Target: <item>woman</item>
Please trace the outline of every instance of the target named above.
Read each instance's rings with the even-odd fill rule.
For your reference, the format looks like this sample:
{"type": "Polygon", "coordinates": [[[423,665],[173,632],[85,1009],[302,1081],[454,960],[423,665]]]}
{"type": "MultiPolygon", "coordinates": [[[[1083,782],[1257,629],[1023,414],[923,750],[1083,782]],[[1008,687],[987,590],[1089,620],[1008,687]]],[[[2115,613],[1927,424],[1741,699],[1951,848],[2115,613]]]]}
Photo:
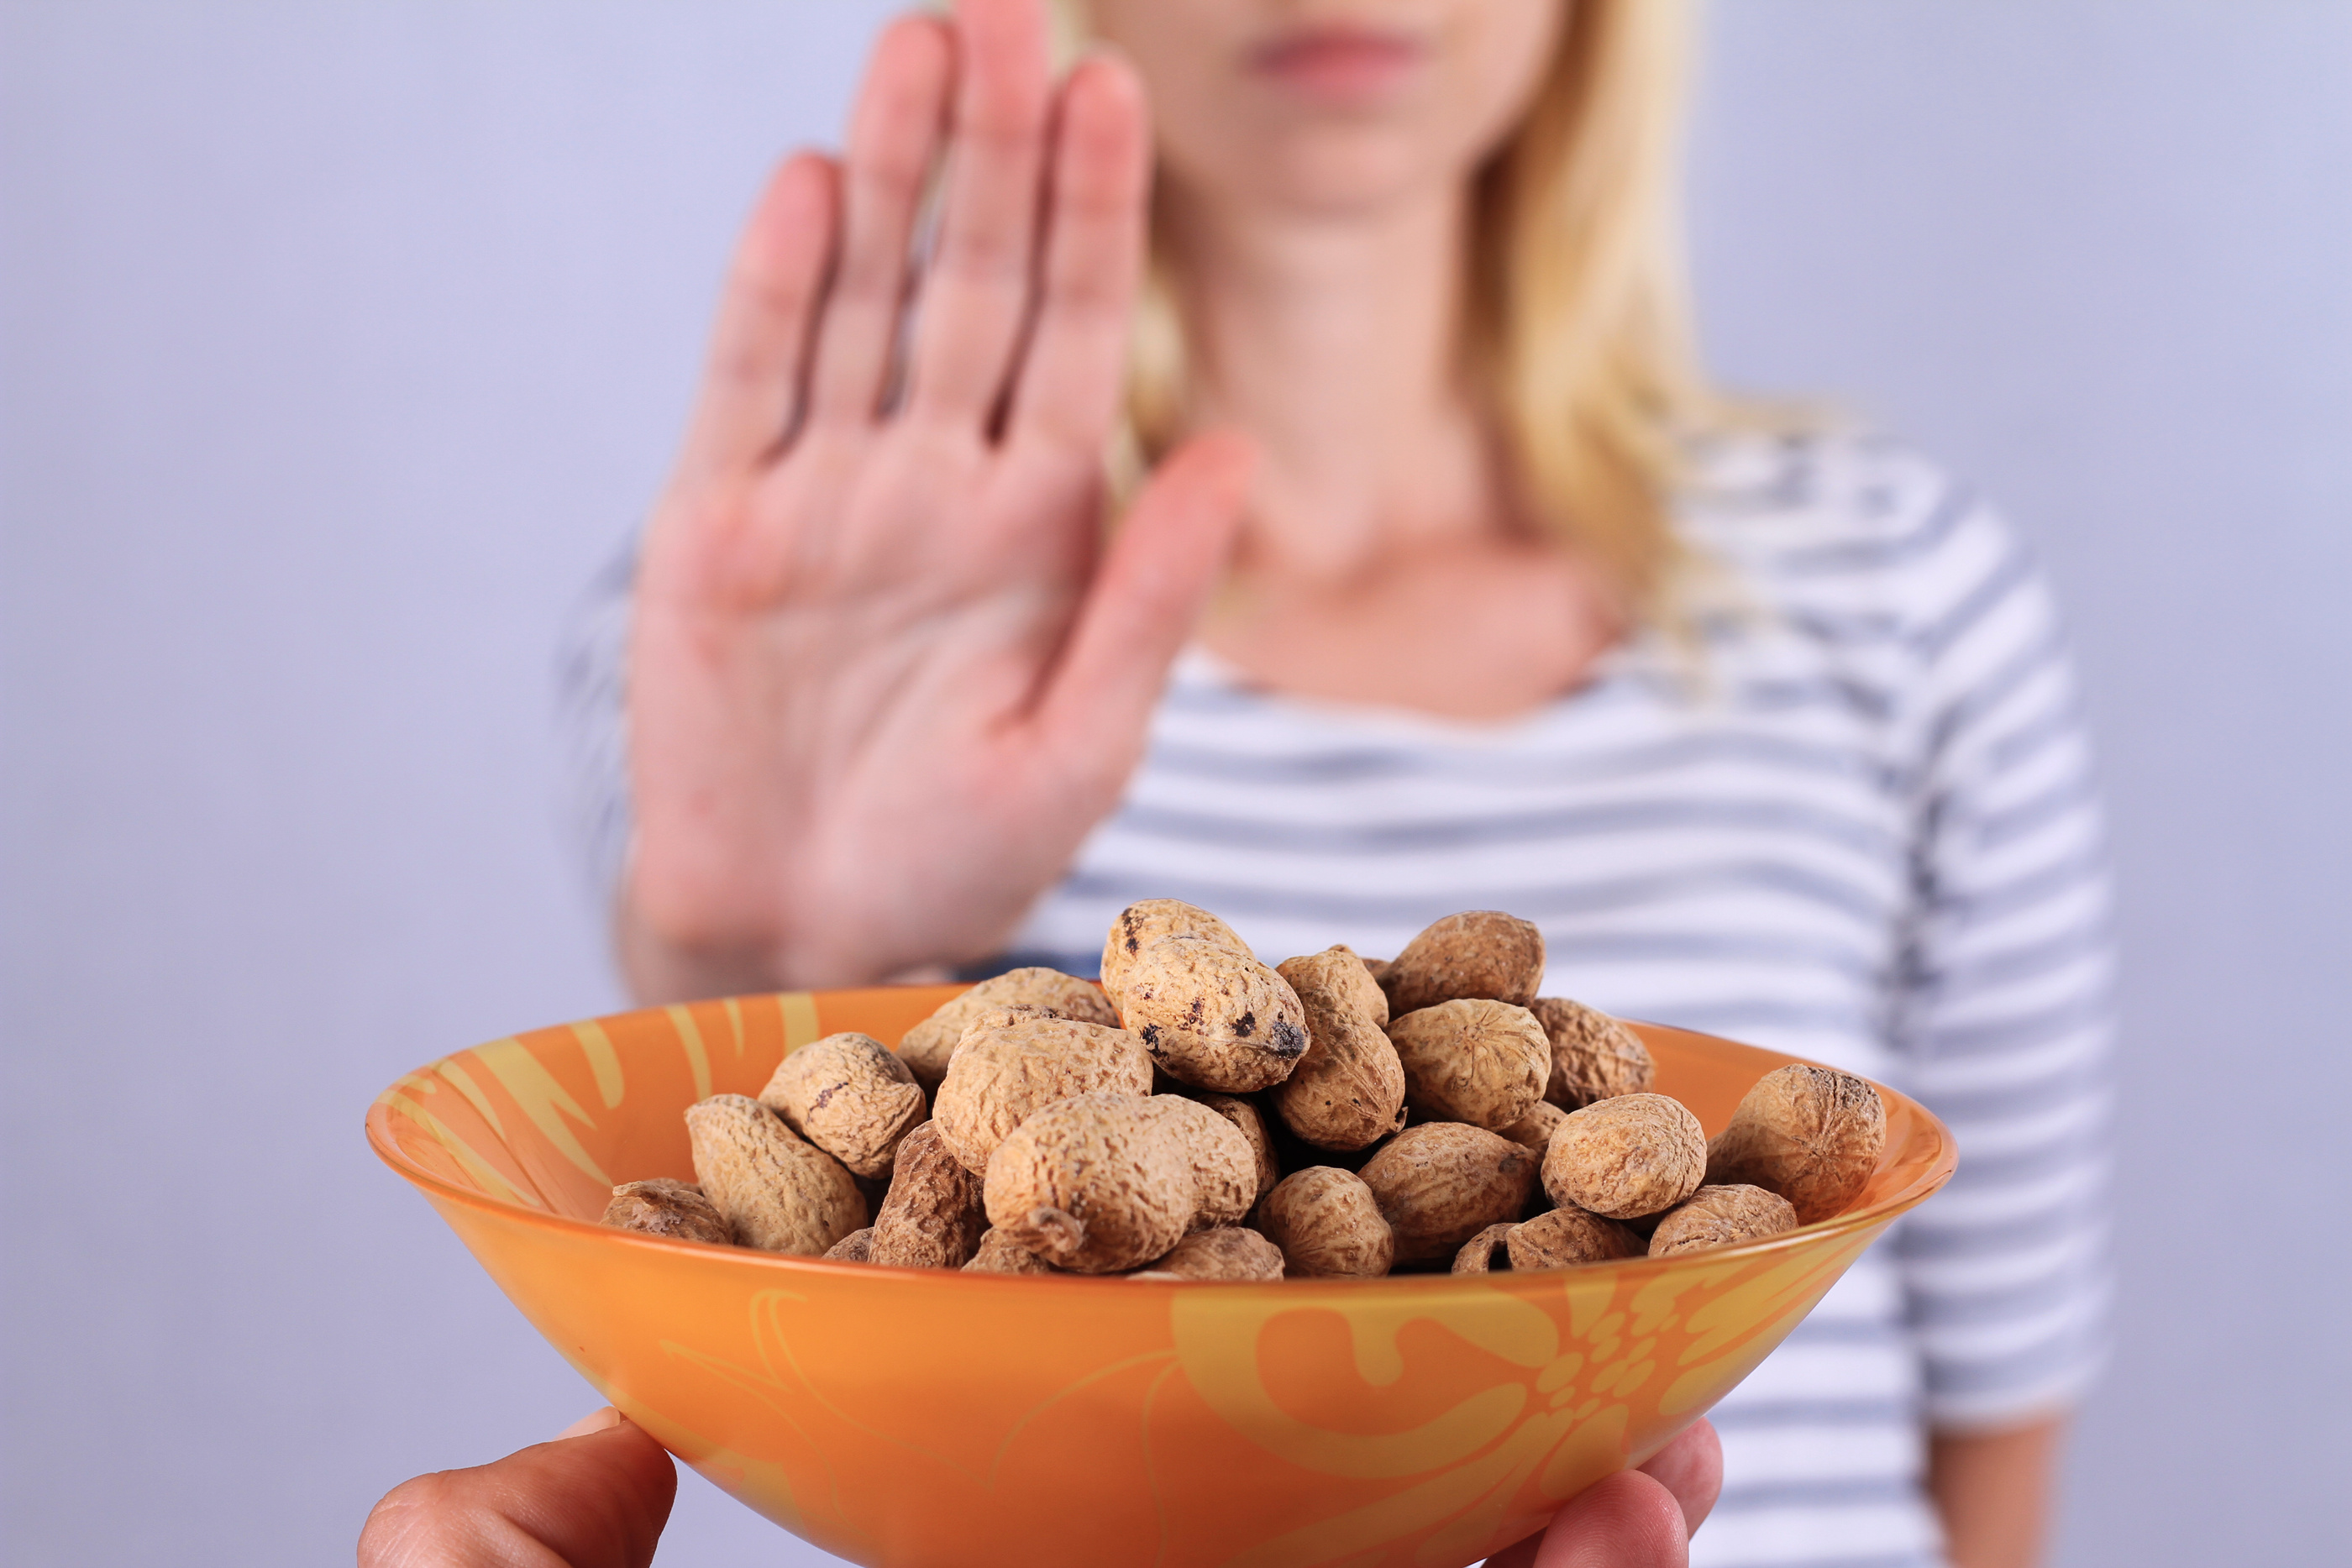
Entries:
{"type": "Polygon", "coordinates": [[[1900,450],[1853,436],[1745,427],[1707,394],[1687,348],[1670,212],[1680,12],[1658,0],[1455,0],[1306,6],[1268,0],[1098,0],[1087,19],[1133,66],[1097,54],[1054,89],[1034,5],[980,1],[884,35],[840,162],[803,154],[779,172],[741,244],[685,455],[645,539],[625,654],[632,838],[617,911],[625,967],[648,1000],[760,987],[853,984],[1013,956],[1083,966],[1114,911],[1135,896],[1181,895],[1217,910],[1261,951],[1393,950],[1426,919],[1457,907],[1505,907],[1545,927],[1552,992],[1800,1052],[1904,1084],[1954,1123],[1963,1171],[1896,1246],[1871,1255],[1721,1410],[1727,1490],[1695,1562],[2026,1563],[2036,1557],[2059,1417],[2093,1360],[2106,925],[2095,804],[2048,600],[2015,540],[1967,493],[1900,450]],[[1102,455],[1118,440],[1150,469],[1108,541],[1102,455]],[[924,266],[910,271],[927,169],[945,153],[944,199],[924,266]],[[1158,157],[1146,241],[1147,89],[1158,157]]]}

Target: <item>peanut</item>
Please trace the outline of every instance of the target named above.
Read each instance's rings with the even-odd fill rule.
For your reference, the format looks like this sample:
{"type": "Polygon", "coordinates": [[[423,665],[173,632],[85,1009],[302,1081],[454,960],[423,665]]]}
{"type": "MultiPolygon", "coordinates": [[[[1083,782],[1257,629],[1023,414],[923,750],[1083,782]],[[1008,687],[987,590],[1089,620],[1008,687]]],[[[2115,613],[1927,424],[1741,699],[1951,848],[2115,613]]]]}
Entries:
{"type": "Polygon", "coordinates": [[[1642,1256],[1644,1242],[1625,1225],[1572,1207],[1554,1208],[1518,1224],[1504,1223],[1491,1226],[1472,1239],[1454,1258],[1454,1273],[1495,1272],[1498,1260],[1512,1272],[1531,1272],[1642,1256]]]}
{"type": "Polygon", "coordinates": [[[1275,1186],[1281,1175],[1270,1125],[1256,1102],[1245,1097],[1193,1090],[1185,1092],[1185,1095],[1223,1117],[1240,1132],[1251,1147],[1255,1172],[1253,1205],[1275,1186]]]}
{"type": "Polygon", "coordinates": [[[1144,949],[1167,936],[1179,935],[1202,937],[1246,957],[1255,957],[1250,949],[1223,920],[1201,908],[1174,899],[1151,899],[1130,904],[1114,920],[1106,940],[1100,968],[1102,988],[1115,1007],[1121,1005],[1127,975],[1144,949]]]}
{"type": "Polygon", "coordinates": [[[1077,1093],[1105,1090],[1143,1095],[1151,1088],[1151,1064],[1139,1038],[1121,1030],[1057,1019],[1032,1018],[1004,1028],[976,1026],[960,1041],[934,1102],[933,1113],[944,1145],[972,1173],[984,1174],[993,1148],[1033,1112],[1077,1093]]]}
{"type": "Polygon", "coordinates": [[[1286,1079],[1307,1046],[1304,1010],[1298,998],[1279,974],[1243,953],[1200,936],[1173,935],[1147,946],[1128,964],[1118,1001],[1123,1024],[1141,1038],[1154,1062],[1184,1084],[1227,1092],[1250,1092],[1286,1079]]]}
{"type": "Polygon", "coordinates": [[[604,1224],[656,1236],[726,1244],[734,1241],[731,1226],[696,1186],[668,1178],[655,1178],[616,1185],[602,1218],[604,1224]]]}
{"type": "MultiPolygon", "coordinates": [[[[998,1145],[988,1164],[983,1190],[991,1227],[1056,1267],[1089,1273],[1124,1272],[1167,1253],[1192,1229],[1201,1207],[1199,1186],[1179,1124],[1145,1096],[1097,1092],[1061,1100],[1034,1112],[998,1145]]],[[[1194,1105],[1205,1116],[1231,1132],[1222,1119],[1194,1105]]]]}
{"type": "Polygon", "coordinates": [[[898,1052],[925,1088],[936,1089],[945,1075],[952,1051],[962,1035],[982,1015],[1009,1007],[1024,1006],[1081,1022],[1117,1026],[1116,1009],[1095,985],[1049,968],[1024,967],[982,981],[946,1003],[902,1037],[898,1052]]]}
{"type": "Polygon", "coordinates": [[[874,1230],[872,1226],[851,1232],[822,1254],[825,1260],[839,1261],[869,1262],[874,1230]]]}
{"type": "Polygon", "coordinates": [[[1754,1186],[1733,1184],[1704,1186],[1661,1218],[1648,1243],[1648,1256],[1664,1257],[1722,1247],[1776,1235],[1798,1227],[1797,1212],[1785,1198],[1754,1186]]]}
{"type": "Polygon", "coordinates": [[[1612,1096],[1570,1113],[1554,1133],[1542,1163],[1543,1184],[1549,1196],[1561,1207],[1575,1206],[1610,1218],[1626,1219],[1663,1211],[1696,1191],[1706,1171],[1706,1144],[1698,1119],[1678,1102],[1659,1093],[1612,1096]]]}
{"type": "Polygon", "coordinates": [[[1706,1180],[1714,1185],[1747,1184],[1778,1194],[1790,1203],[1800,1224],[1811,1224],[1843,1212],[1860,1195],[1879,1161],[1885,1137],[1885,1108],[1875,1089],[1863,1079],[1828,1068],[1796,1063],[1767,1074],[1744,1095],[1729,1124],[1709,1145],[1706,1180]]]}
{"type": "Polygon", "coordinates": [[[1423,930],[1391,962],[1381,982],[1395,1017],[1449,1000],[1471,998],[1497,1000],[1523,1007],[1534,998],[1544,974],[1545,949],[1541,932],[1530,923],[1496,911],[1473,911],[1444,916],[1423,930]]]}
{"type": "Polygon", "coordinates": [[[1301,1001],[1309,1043],[1286,1079],[1269,1092],[1276,1113],[1301,1140],[1324,1149],[1362,1149],[1402,1125],[1407,1081],[1395,1047],[1383,1030],[1388,1019],[1387,997],[1349,949],[1337,946],[1327,952],[1288,959],[1276,969],[1301,1001]]]}
{"type": "Polygon", "coordinates": [[[1376,1277],[1388,1274],[1395,1257],[1395,1237],[1370,1188],[1354,1174],[1331,1166],[1310,1166],[1285,1176],[1260,1206],[1259,1228],[1282,1253],[1288,1277],[1376,1277]]]}
{"type": "Polygon", "coordinates": [[[827,1036],[789,1053],[757,1097],[800,1135],[842,1162],[855,1176],[877,1179],[888,1176],[898,1141],[926,1115],[925,1095],[907,1064],[873,1037],[854,1031],[827,1036]]]}
{"type": "Polygon", "coordinates": [[[1454,1255],[1470,1238],[1487,1226],[1518,1216],[1536,1183],[1538,1160],[1533,1153],[1486,1130],[1459,1123],[1435,1122],[1408,1127],[1372,1156],[1360,1173],[1395,1234],[1397,1261],[1414,1261],[1454,1255]]]}
{"type": "Polygon", "coordinates": [[[1199,1190],[1199,1204],[1193,1223],[1198,1228],[1234,1225],[1244,1218],[1257,1199],[1259,1168],[1256,1152],[1239,1127],[1210,1106],[1182,1095],[1159,1094],[1149,1097],[1147,1104],[1178,1140],[1199,1190]]]}
{"type": "Polygon", "coordinates": [[[1622,1224],[1578,1208],[1561,1207],[1541,1213],[1513,1228],[1507,1243],[1511,1267],[1515,1271],[1534,1271],[1641,1256],[1644,1250],[1642,1239],[1622,1224]]]}
{"type": "Polygon", "coordinates": [[[1569,1113],[1548,1101],[1538,1101],[1526,1115],[1511,1125],[1497,1129],[1501,1135],[1535,1152],[1539,1157],[1547,1151],[1550,1137],[1569,1113]]]}
{"type": "Polygon", "coordinates": [[[1455,1255],[1451,1271],[1455,1274],[1480,1274],[1497,1271],[1496,1265],[1499,1261],[1505,1269],[1508,1268],[1507,1241],[1510,1233],[1517,1228],[1517,1222],[1504,1221],[1486,1227],[1464,1244],[1455,1255]]]}
{"type": "Polygon", "coordinates": [[[935,1120],[916,1126],[900,1143],[890,1187],[876,1216],[868,1260],[882,1265],[914,1268],[960,1269],[972,1257],[987,1227],[981,1178],[967,1169],[943,1144],[935,1120]]]}
{"type": "Polygon", "coordinates": [[[1135,1279],[1181,1280],[1274,1281],[1284,1278],[1284,1255],[1258,1231],[1240,1227],[1219,1227],[1193,1232],[1150,1267],[1129,1276],[1135,1279]]]}
{"type": "Polygon", "coordinates": [[[992,1228],[983,1232],[971,1260],[962,1266],[962,1271],[1015,1274],[1050,1274],[1057,1271],[1042,1259],[992,1228]]]}
{"type": "Polygon", "coordinates": [[[1408,1104],[1418,1116],[1433,1121],[1458,1122],[1493,1131],[1518,1123],[1542,1097],[1552,1061],[1549,1039],[1532,1013],[1524,1008],[1484,998],[1461,998],[1408,1012],[1393,1019],[1388,1030],[1405,1075],[1408,1104]]]}
{"type": "Polygon", "coordinates": [[[1553,1103],[1571,1112],[1601,1099],[1650,1091],[1655,1069],[1647,1047],[1630,1028],[1609,1015],[1563,998],[1537,998],[1528,1007],[1547,1032],[1550,1049],[1550,1072],[1544,1097],[1553,1103]]]}
{"type": "Polygon", "coordinates": [[[835,1158],[800,1138],[772,1110],[746,1095],[722,1094],[698,1103],[686,1113],[695,1173],[707,1197],[730,1224],[740,1245],[815,1257],[867,1222],[866,1204],[847,1170],[835,1158]]]}

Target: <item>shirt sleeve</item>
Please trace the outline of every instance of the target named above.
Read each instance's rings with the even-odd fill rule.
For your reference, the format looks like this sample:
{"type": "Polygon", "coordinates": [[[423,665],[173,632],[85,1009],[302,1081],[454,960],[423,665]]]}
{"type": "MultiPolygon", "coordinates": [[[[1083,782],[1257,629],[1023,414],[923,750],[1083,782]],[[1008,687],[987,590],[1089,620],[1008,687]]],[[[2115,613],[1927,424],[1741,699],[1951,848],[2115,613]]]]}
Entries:
{"type": "Polygon", "coordinates": [[[633,531],[580,596],[563,627],[557,673],[559,729],[567,768],[566,794],[571,833],[593,893],[608,910],[617,896],[634,826],[628,776],[625,705],[625,662],[639,541],[633,531]]]}
{"type": "Polygon", "coordinates": [[[2100,806],[2073,671],[2051,596],[2025,546],[1990,512],[1974,507],[1935,552],[1936,593],[1910,632],[1925,679],[1918,721],[1913,910],[1897,986],[1894,1039],[1916,1095],[1950,1125],[1958,1147],[1958,1172],[1946,1189],[1910,1216],[1895,1241],[1924,1364],[1927,1418],[1943,1428],[1997,1427],[2065,1406],[2093,1377],[2102,1358],[2107,1294],[2106,1210],[2111,1086],[2113,922],[2100,806]]]}

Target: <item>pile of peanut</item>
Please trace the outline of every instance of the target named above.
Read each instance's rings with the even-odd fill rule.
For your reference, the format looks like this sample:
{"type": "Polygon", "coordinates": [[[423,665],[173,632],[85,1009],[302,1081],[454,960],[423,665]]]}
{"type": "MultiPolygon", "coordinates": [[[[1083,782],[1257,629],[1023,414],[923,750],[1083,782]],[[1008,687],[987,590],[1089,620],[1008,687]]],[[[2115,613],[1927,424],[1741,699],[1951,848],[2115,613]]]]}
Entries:
{"type": "Polygon", "coordinates": [[[1680,1102],[1652,1091],[1653,1060],[1638,1035],[1613,1018],[1570,1000],[1539,997],[1545,944],[1534,925],[1495,911],[1447,915],[1384,963],[1338,946],[1267,967],[1221,919],[1190,904],[1152,899],[1121,912],[1105,946],[1100,987],[1046,968],[1019,969],[973,986],[908,1032],[896,1051],[863,1033],[833,1034],[791,1053],[758,1098],[718,1094],[686,1112],[697,1184],[652,1179],[616,1186],[605,1222],[660,1235],[899,1267],[1195,1280],[1382,1276],[1397,1270],[1529,1270],[1705,1249],[1769,1236],[1840,1213],[1857,1197],[1879,1159],[1885,1127],[1878,1093],[1863,1079],[1798,1064],[1762,1077],[1712,1143],[1680,1102]]]}

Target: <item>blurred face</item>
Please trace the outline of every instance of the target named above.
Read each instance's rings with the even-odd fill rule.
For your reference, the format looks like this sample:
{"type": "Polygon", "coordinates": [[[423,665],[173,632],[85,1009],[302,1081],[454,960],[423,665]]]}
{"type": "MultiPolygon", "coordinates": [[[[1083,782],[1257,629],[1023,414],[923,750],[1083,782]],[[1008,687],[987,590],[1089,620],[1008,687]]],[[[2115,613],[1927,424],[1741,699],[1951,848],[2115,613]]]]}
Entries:
{"type": "Polygon", "coordinates": [[[1375,206],[1465,178],[1502,141],[1527,109],[1551,58],[1569,0],[1091,0],[1095,30],[1129,54],[1148,86],[1164,172],[1187,195],[1217,205],[1268,206],[1335,214],[1375,206]]]}

